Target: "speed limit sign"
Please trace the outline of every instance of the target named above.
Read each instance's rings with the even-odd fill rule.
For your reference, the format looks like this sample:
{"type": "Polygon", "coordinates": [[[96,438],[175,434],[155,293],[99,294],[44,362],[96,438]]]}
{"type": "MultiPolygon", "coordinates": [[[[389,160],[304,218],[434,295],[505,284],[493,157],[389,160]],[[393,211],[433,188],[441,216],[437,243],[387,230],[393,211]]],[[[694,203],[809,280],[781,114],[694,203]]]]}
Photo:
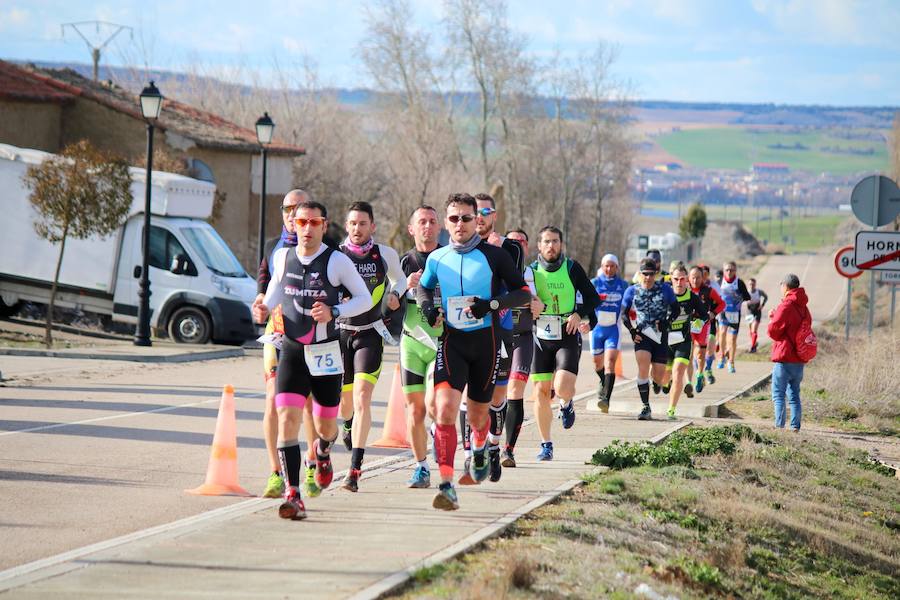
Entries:
{"type": "Polygon", "coordinates": [[[858,277],[864,272],[857,268],[855,262],[855,246],[847,246],[838,250],[835,255],[834,262],[838,274],[846,278],[851,279],[858,277]]]}

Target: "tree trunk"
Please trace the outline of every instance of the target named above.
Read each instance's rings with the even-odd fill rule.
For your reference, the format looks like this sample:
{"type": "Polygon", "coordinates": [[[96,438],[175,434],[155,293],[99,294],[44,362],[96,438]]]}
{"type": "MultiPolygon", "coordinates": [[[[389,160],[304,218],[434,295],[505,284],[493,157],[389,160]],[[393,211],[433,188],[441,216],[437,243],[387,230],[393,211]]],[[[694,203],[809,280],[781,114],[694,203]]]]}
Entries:
{"type": "Polygon", "coordinates": [[[48,349],[52,347],[52,327],[54,308],[62,262],[63,260],[66,241],[69,223],[65,222],[62,235],[60,250],[55,272],[55,275],[51,290],[50,300],[46,316],[45,339],[45,344],[48,349]]]}
{"type": "Polygon", "coordinates": [[[601,241],[602,219],[602,205],[603,195],[599,187],[599,183],[594,184],[598,186],[597,193],[597,208],[596,213],[595,228],[591,250],[588,273],[591,274],[595,272],[597,267],[597,257],[601,241]]]}

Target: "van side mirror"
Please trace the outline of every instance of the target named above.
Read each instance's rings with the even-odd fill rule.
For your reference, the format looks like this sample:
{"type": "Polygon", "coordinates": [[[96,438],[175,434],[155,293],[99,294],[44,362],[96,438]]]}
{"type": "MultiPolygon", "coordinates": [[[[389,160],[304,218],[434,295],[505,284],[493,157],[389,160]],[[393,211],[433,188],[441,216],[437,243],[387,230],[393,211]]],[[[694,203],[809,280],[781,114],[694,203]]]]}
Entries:
{"type": "Polygon", "coordinates": [[[174,274],[179,275],[184,273],[188,268],[188,261],[187,257],[183,254],[178,254],[173,257],[169,270],[174,274]]]}

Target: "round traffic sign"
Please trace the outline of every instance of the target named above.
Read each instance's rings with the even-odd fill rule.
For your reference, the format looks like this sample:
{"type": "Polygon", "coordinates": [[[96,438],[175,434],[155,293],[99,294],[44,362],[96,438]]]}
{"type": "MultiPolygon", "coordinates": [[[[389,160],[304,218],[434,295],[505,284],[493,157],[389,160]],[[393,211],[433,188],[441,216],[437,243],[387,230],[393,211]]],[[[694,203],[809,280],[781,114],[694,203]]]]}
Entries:
{"type": "Polygon", "coordinates": [[[834,258],[835,267],[839,275],[849,279],[853,279],[862,275],[863,271],[857,268],[855,262],[855,246],[845,246],[837,251],[834,258]]]}
{"type": "Polygon", "coordinates": [[[851,193],[851,209],[858,220],[873,227],[877,227],[889,224],[900,214],[900,189],[894,181],[885,176],[871,175],[858,182],[851,193]],[[876,216],[876,195],[878,199],[878,207],[876,216]]]}

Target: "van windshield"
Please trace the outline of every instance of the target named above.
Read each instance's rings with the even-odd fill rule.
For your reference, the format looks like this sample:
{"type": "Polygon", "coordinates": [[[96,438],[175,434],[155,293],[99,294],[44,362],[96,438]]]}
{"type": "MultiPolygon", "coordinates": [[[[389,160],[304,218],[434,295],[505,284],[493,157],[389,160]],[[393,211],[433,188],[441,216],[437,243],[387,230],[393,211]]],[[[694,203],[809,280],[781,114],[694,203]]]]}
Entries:
{"type": "Polygon", "coordinates": [[[216,274],[226,277],[248,277],[242,266],[226,244],[214,229],[210,227],[184,227],[180,230],[185,237],[207,267],[216,274]]]}

